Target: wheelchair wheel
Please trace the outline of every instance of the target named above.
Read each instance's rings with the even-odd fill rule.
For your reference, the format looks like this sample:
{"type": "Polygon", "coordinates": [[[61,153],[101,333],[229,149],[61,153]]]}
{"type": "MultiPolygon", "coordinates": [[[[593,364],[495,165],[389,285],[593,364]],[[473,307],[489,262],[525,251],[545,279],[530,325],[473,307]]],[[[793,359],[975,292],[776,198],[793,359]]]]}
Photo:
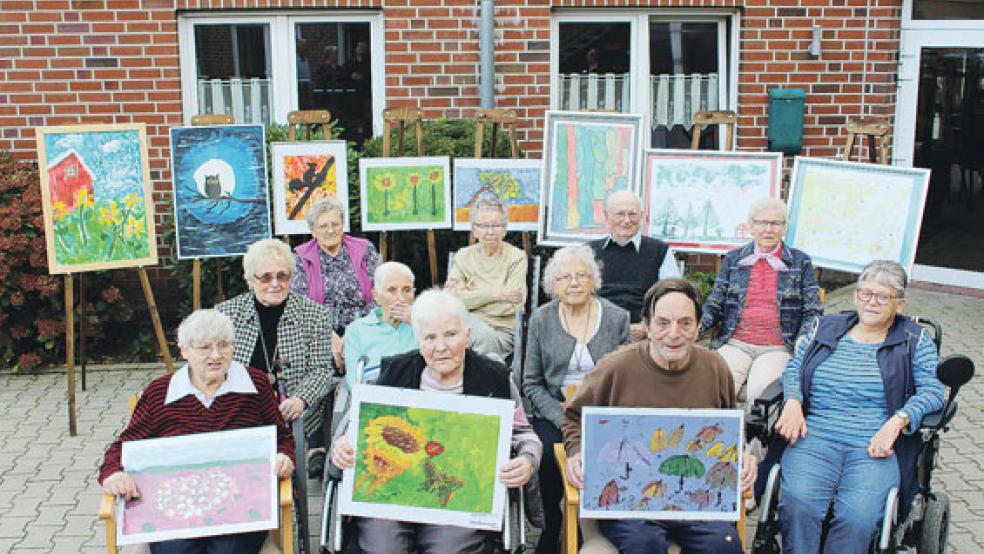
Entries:
{"type": "Polygon", "coordinates": [[[921,535],[918,550],[919,554],[941,554],[946,551],[950,518],[950,504],[948,496],[943,493],[939,492],[928,499],[923,521],[921,525],[921,535]]]}

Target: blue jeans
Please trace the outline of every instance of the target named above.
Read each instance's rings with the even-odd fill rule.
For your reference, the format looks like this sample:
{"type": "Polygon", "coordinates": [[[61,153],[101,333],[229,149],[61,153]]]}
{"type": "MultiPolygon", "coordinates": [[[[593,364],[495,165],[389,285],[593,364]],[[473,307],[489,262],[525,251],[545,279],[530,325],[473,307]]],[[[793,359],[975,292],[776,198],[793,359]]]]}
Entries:
{"type": "Polygon", "coordinates": [[[794,445],[786,448],[781,461],[782,473],[779,512],[784,554],[815,553],[819,550],[822,525],[829,508],[834,505],[824,548],[824,553],[850,554],[867,552],[882,519],[886,499],[890,490],[900,484],[899,469],[894,455],[884,458],[871,458],[865,447],[853,447],[808,434],[794,445]]]}
{"type": "Polygon", "coordinates": [[[742,547],[735,523],[720,521],[687,521],[611,520],[598,520],[599,531],[616,547],[620,554],[666,554],[671,540],[680,546],[684,554],[742,554],[742,547]]]}

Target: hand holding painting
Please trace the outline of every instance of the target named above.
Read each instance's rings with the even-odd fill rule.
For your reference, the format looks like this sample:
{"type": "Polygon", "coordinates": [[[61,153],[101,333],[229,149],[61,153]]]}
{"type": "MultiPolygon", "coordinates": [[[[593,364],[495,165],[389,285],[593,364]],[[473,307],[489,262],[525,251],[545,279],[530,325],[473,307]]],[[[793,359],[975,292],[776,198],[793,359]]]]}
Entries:
{"type": "Polygon", "coordinates": [[[275,473],[279,478],[284,479],[291,476],[294,470],[294,465],[288,456],[282,453],[277,453],[275,460],[275,473]]]}
{"type": "Polygon", "coordinates": [[[566,476],[571,485],[578,489],[583,489],[584,485],[584,480],[582,458],[581,454],[579,453],[567,459],[566,476]]]}
{"type": "Polygon", "coordinates": [[[106,478],[103,482],[103,491],[114,496],[123,496],[124,500],[128,501],[139,498],[140,494],[132,477],[123,471],[119,471],[106,478]]]}
{"type": "Polygon", "coordinates": [[[331,462],[340,469],[345,470],[354,466],[355,460],[355,452],[351,443],[345,435],[341,435],[336,439],[331,451],[331,462]]]}

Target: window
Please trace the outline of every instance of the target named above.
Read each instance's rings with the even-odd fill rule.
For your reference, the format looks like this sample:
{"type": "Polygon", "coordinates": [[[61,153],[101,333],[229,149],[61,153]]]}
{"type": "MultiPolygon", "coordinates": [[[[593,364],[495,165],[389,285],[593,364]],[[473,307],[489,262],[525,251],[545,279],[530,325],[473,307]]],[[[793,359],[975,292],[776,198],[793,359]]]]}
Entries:
{"type": "MultiPolygon", "coordinates": [[[[697,111],[731,109],[735,104],[736,87],[730,76],[735,75],[737,46],[734,42],[737,13],[709,10],[688,12],[603,13],[599,12],[562,13],[554,17],[552,68],[554,75],[552,91],[552,108],[568,110],[598,110],[641,113],[650,126],[650,147],[689,147],[694,115],[697,111]]],[[[715,128],[702,134],[702,146],[711,147],[716,143],[715,128]]]]}
{"type": "Polygon", "coordinates": [[[984,3],[979,0],[912,0],[912,20],[956,20],[960,19],[977,20],[984,19],[984,3]]]}
{"type": "Polygon", "coordinates": [[[343,139],[359,141],[373,135],[379,115],[384,105],[381,73],[383,68],[381,17],[379,13],[347,12],[343,14],[326,12],[322,15],[208,13],[184,16],[179,20],[182,84],[186,122],[195,114],[231,113],[237,123],[285,123],[288,112],[293,110],[328,109],[343,128],[343,139]]]}

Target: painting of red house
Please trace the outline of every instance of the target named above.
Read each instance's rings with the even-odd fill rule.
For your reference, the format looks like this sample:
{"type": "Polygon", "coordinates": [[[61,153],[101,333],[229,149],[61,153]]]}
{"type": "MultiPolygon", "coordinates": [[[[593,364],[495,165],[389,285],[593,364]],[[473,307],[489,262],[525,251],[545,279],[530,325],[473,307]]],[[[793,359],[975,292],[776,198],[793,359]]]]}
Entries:
{"type": "Polygon", "coordinates": [[[48,173],[51,198],[53,203],[62,202],[68,211],[74,210],[78,191],[84,189],[89,196],[94,192],[91,172],[77,153],[70,150],[48,168],[48,173]]]}

